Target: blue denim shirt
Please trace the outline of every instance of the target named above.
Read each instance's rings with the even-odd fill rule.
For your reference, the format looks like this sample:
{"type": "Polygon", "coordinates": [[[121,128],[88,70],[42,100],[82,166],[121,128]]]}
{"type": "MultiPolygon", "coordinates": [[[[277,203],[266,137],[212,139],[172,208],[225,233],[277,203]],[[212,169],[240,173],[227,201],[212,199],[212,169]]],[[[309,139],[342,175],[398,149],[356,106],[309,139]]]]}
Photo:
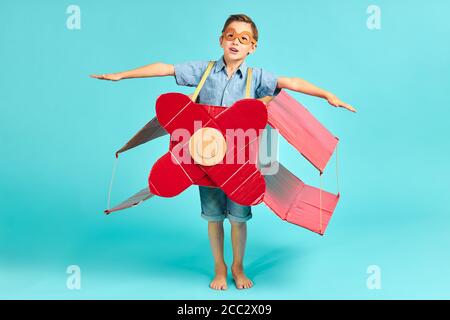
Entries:
{"type": "MultiPolygon", "coordinates": [[[[229,80],[228,77],[225,64],[222,56],[219,60],[217,60],[210,73],[199,94],[199,98],[198,102],[202,104],[220,106],[230,106],[235,102],[241,99],[245,98],[245,91],[247,75],[247,68],[245,60],[229,80]]],[[[207,67],[209,61],[188,61],[190,62],[179,63],[174,65],[176,83],[183,86],[196,87],[207,67]]],[[[260,68],[253,68],[253,73],[250,94],[251,98],[258,98],[275,95],[280,91],[277,87],[277,78],[272,73],[260,68]]]]}

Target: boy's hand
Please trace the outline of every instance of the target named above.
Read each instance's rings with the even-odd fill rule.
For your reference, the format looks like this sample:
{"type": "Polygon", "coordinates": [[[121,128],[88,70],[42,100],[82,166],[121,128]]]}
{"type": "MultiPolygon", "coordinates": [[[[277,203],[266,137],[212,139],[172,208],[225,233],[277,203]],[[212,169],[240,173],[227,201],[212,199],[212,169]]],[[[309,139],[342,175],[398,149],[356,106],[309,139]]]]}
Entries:
{"type": "Polygon", "coordinates": [[[328,94],[326,98],[330,105],[337,107],[342,107],[347,109],[353,112],[356,112],[356,109],[355,109],[350,105],[340,100],[339,98],[332,94],[328,94]]]}
{"type": "Polygon", "coordinates": [[[119,75],[121,74],[104,74],[100,75],[92,74],[90,77],[103,80],[118,81],[122,79],[123,78],[119,75]]]}

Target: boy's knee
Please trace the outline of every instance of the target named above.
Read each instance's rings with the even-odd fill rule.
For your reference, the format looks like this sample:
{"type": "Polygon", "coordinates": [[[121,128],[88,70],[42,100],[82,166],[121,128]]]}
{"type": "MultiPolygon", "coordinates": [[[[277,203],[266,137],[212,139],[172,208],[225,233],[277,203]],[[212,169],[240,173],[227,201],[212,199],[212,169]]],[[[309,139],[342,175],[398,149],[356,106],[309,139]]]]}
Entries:
{"type": "Polygon", "coordinates": [[[208,223],[209,225],[213,225],[214,226],[223,224],[224,220],[219,220],[215,221],[208,221],[208,223]]]}
{"type": "Polygon", "coordinates": [[[246,225],[246,221],[240,221],[230,220],[231,225],[234,227],[242,227],[246,225]]]}

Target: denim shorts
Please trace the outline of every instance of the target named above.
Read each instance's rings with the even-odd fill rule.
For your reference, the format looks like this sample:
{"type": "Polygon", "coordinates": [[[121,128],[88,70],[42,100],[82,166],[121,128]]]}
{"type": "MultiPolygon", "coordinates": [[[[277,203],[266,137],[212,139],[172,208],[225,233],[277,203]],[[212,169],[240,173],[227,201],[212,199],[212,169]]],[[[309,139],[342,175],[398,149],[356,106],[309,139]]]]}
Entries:
{"type": "Polygon", "coordinates": [[[243,206],[229,199],[223,191],[219,188],[203,186],[199,186],[199,190],[201,203],[201,216],[208,221],[222,221],[226,218],[234,222],[245,222],[252,218],[251,206],[243,206]]]}

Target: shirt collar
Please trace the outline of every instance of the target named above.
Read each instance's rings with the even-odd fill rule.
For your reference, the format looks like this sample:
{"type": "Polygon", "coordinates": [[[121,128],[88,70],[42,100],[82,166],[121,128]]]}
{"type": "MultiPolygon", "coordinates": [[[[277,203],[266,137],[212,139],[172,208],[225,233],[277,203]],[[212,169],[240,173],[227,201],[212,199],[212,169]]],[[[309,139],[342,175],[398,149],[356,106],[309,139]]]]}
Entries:
{"type": "MultiPolygon", "coordinates": [[[[224,60],[224,59],[223,55],[221,58],[217,60],[215,65],[214,72],[216,72],[216,73],[220,71],[225,67],[226,67],[224,60]]],[[[241,79],[243,77],[246,70],[246,64],[245,60],[244,60],[236,71],[239,75],[241,79]]]]}

